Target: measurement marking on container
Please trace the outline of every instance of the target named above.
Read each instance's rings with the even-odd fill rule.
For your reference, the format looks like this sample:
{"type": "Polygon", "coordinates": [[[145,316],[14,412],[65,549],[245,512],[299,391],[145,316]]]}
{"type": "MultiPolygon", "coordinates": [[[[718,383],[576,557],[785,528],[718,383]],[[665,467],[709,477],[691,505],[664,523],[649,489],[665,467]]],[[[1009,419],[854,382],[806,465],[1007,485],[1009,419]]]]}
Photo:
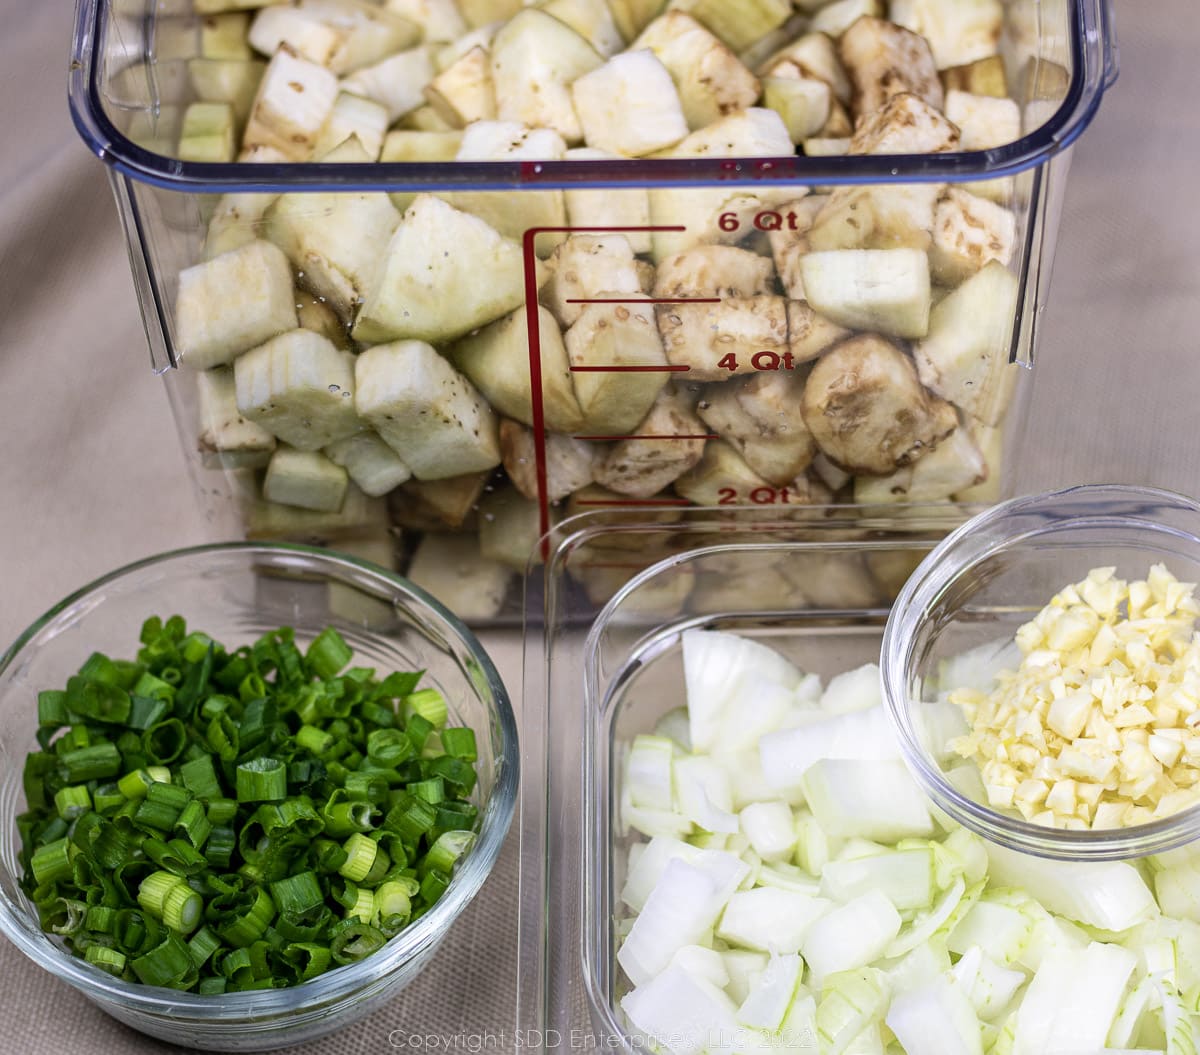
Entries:
{"type": "Polygon", "coordinates": [[[639,372],[643,373],[664,372],[688,372],[692,368],[688,365],[610,365],[584,366],[569,366],[570,372],[639,372]]]}
{"type": "Polygon", "coordinates": [[[687,499],[650,499],[646,500],[628,499],[614,499],[598,500],[578,500],[575,504],[582,506],[615,507],[648,507],[687,506],[693,504],[687,499]]]}
{"type": "MultiPolygon", "coordinates": [[[[524,270],[525,308],[528,339],[531,400],[531,424],[533,431],[536,482],[539,510],[539,528],[542,536],[541,547],[543,558],[549,558],[550,508],[548,498],[546,439],[542,375],[539,306],[538,260],[535,245],[538,234],[605,233],[683,233],[688,229],[682,225],[635,225],[631,226],[563,226],[529,228],[525,231],[522,241],[524,270]]],[[[638,367],[592,367],[590,371],[638,372],[638,367]]],[[[688,366],[657,368],[665,372],[687,372],[688,366]]],[[[587,372],[588,368],[571,367],[575,372],[587,372]]],[[[686,500],[671,504],[690,505],[686,500]]]]}
{"type": "Polygon", "coordinates": [[[568,298],[565,303],[572,304],[721,304],[721,298],[690,298],[686,297],[672,298],[653,298],[643,297],[641,298],[568,298]]]}
{"type": "Polygon", "coordinates": [[[613,442],[627,440],[713,440],[720,439],[719,434],[628,434],[624,435],[576,435],[572,438],[579,440],[597,442],[613,442]]]}

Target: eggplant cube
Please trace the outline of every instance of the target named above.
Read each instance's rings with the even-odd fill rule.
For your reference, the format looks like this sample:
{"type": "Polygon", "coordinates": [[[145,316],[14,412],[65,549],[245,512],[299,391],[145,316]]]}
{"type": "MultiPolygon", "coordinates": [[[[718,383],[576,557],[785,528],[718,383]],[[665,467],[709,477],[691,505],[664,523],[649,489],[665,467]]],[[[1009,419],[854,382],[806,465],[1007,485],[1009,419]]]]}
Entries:
{"type": "Polygon", "coordinates": [[[272,243],[257,240],[181,271],[176,308],[175,343],[180,364],[199,369],[229,363],[244,351],[297,326],[291,267],[285,255],[272,243]]]}
{"type": "Polygon", "coordinates": [[[373,284],[357,317],[353,333],[356,341],[383,342],[405,338],[441,342],[452,340],[512,311],[524,301],[525,279],[521,246],[505,238],[483,220],[460,211],[431,195],[421,195],[411,204],[392,237],[373,284]]]}
{"type": "Polygon", "coordinates": [[[413,339],[369,348],[355,362],[357,411],[363,420],[374,427],[384,441],[396,451],[419,480],[433,480],[489,469],[501,463],[495,414],[475,387],[430,345],[413,339]]]}
{"type": "Polygon", "coordinates": [[[302,329],[296,329],[272,339],[238,358],[234,365],[238,410],[244,417],[257,422],[285,443],[304,451],[318,450],[357,431],[360,427],[354,408],[354,357],[317,333],[302,329]]]}

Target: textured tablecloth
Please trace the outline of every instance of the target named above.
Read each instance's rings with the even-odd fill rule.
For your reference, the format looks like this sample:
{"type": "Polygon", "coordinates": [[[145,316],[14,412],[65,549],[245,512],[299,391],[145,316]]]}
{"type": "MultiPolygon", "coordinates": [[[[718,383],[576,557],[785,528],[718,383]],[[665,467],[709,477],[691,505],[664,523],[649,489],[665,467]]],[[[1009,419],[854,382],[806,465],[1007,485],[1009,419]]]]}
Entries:
{"type": "MultiPolygon", "coordinates": [[[[0,639],[5,643],[60,596],[105,571],[148,553],[204,539],[161,383],[150,372],[120,230],[100,162],[87,154],[68,121],[65,92],[71,12],[67,1],[0,0],[6,29],[0,39],[0,435],[0,639]]],[[[1200,343],[1196,335],[1200,311],[1200,79],[1200,13],[1194,0],[1117,0],[1123,75],[1076,151],[1061,229],[1052,299],[1044,320],[1027,458],[1018,478],[1020,491],[1086,481],[1151,483],[1200,494],[1200,343]]],[[[517,895],[512,839],[507,856],[450,936],[435,965],[393,1003],[358,1025],[297,1051],[334,1055],[435,1050],[421,1035],[461,1046],[473,1038],[494,1051],[499,1033],[513,1034],[513,975],[497,952],[497,932],[506,938],[517,895]]],[[[117,1055],[175,1050],[126,1030],[0,941],[0,1052],[117,1055]]],[[[509,685],[519,685],[520,644],[512,634],[487,638],[509,685]]]]}

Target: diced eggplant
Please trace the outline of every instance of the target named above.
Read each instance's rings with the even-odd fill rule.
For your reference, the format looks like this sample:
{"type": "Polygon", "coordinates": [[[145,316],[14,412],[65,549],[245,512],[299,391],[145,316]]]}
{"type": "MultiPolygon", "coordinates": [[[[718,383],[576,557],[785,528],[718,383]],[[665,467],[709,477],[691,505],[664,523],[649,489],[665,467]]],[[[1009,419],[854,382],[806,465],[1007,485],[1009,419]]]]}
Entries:
{"type": "Polygon", "coordinates": [[[963,65],[947,68],[940,73],[945,93],[958,90],[978,95],[999,98],[1008,98],[1008,84],[1004,61],[998,54],[963,65]]]}
{"type": "Polygon", "coordinates": [[[288,161],[305,161],[310,158],[319,135],[335,104],[338,92],[338,78],[327,68],[299,57],[285,43],[275,52],[262,76],[242,139],[243,151],[256,147],[276,148],[288,161]]]}
{"type": "Polygon", "coordinates": [[[631,47],[635,49],[650,48],[670,74],[676,86],[688,126],[692,130],[704,127],[726,115],[754,105],[760,96],[761,88],[759,81],[726,44],[687,13],[679,10],[668,10],[647,26],[631,47]]]}
{"type": "MultiPolygon", "coordinates": [[[[651,222],[648,192],[645,187],[624,187],[619,189],[568,189],[563,191],[568,223],[573,228],[649,228],[651,222]]],[[[563,156],[564,160],[574,161],[591,160],[610,160],[620,157],[609,152],[584,147],[569,149],[563,156]]],[[[650,230],[624,230],[623,235],[635,253],[650,253],[652,246],[652,238],[650,230]]]]}
{"type": "Polygon", "coordinates": [[[395,450],[419,480],[435,480],[493,468],[500,463],[496,417],[475,387],[430,345],[415,339],[371,347],[355,360],[356,404],[358,414],[395,450]]]}
{"type": "Polygon", "coordinates": [[[475,121],[495,119],[497,110],[495,90],[492,75],[490,54],[483,47],[476,47],[443,70],[424,87],[424,94],[429,103],[447,123],[455,127],[464,127],[475,121]]]}
{"type": "Polygon", "coordinates": [[[607,58],[624,49],[625,43],[607,0],[541,0],[540,8],[567,25],[587,41],[600,56],[607,58]]]}
{"type": "Polygon", "coordinates": [[[352,354],[341,350],[319,334],[297,328],[272,339],[240,356],[233,365],[238,409],[243,416],[262,425],[282,441],[301,451],[314,451],[355,433],[361,427],[354,409],[355,361],[352,354]]]}
{"type": "Polygon", "coordinates": [[[276,445],[275,437],[259,425],[242,417],[237,408],[233,371],[228,367],[218,367],[197,373],[198,414],[200,429],[198,444],[204,467],[212,469],[240,469],[265,467],[269,461],[276,445]]]}
{"type": "Polygon", "coordinates": [[[914,356],[921,381],[934,392],[957,405],[968,414],[989,426],[998,424],[1009,401],[1015,372],[1021,367],[1009,361],[1018,296],[1017,280],[999,261],[992,261],[943,299],[931,313],[929,335],[915,346],[914,356]]]}
{"type": "Polygon", "coordinates": [[[442,535],[430,534],[421,539],[406,574],[409,580],[432,595],[459,618],[468,621],[479,621],[493,618],[500,613],[515,573],[502,563],[481,557],[477,538],[464,535],[442,535]]]}
{"type": "Polygon", "coordinates": [[[699,461],[703,454],[707,429],[691,408],[690,401],[672,386],[667,386],[659,394],[654,406],[636,428],[634,438],[625,439],[607,447],[595,470],[595,482],[614,492],[641,499],[649,498],[666,488],[699,461]]]}
{"type": "Polygon", "coordinates": [[[809,32],[789,42],[782,48],[771,54],[757,69],[761,76],[776,75],[775,71],[782,65],[792,65],[803,76],[821,79],[829,85],[835,98],[844,105],[849,105],[852,98],[852,86],[848,75],[842,64],[837,45],[827,33],[809,32]]]}
{"type": "MultiPolygon", "coordinates": [[[[526,309],[522,307],[509,315],[460,340],[448,353],[451,360],[474,384],[498,413],[529,425],[533,424],[533,398],[529,348],[529,330],[526,309]]],[[[540,394],[545,426],[559,433],[579,430],[583,422],[583,415],[573,387],[567,353],[558,323],[548,309],[538,307],[541,375],[540,394]]]]}
{"type": "Polygon", "coordinates": [[[690,131],[679,95],[669,72],[652,50],[648,48],[614,55],[602,65],[578,78],[571,86],[572,97],[584,140],[589,147],[610,151],[628,157],[641,157],[663,150],[684,139],[690,131]]]}
{"type": "Polygon", "coordinates": [[[695,467],[675,481],[674,492],[699,506],[711,506],[749,504],[756,500],[752,497],[775,491],[767,481],[752,470],[733,446],[721,440],[710,440],[706,445],[701,459],[695,467]]]}
{"type": "Polygon", "coordinates": [[[549,263],[551,275],[541,292],[541,300],[561,325],[569,327],[579,318],[584,306],[580,301],[593,297],[601,290],[616,294],[638,294],[643,293],[641,279],[632,247],[624,234],[578,234],[570,237],[557,247],[549,263]]]}
{"type": "Polygon", "coordinates": [[[525,281],[522,248],[504,237],[482,220],[458,210],[431,195],[419,195],[409,207],[393,235],[378,268],[375,281],[358,314],[352,334],[357,341],[377,342],[413,337],[437,343],[449,341],[510,312],[523,302],[525,281]]]}
{"type": "Polygon", "coordinates": [[[943,285],[956,286],[994,260],[1007,267],[1012,257],[1016,238],[1016,218],[1010,210],[957,187],[950,187],[939,201],[935,211],[930,263],[933,279],[943,285]]]}
{"type": "Polygon", "coordinates": [[[988,150],[1014,142],[1021,137],[1021,114],[1016,102],[1008,98],[997,98],[954,90],[946,94],[945,115],[960,129],[960,145],[962,150],[988,150]]]}
{"type": "Polygon", "coordinates": [[[692,381],[718,381],[733,375],[751,373],[758,369],[763,355],[779,357],[788,352],[787,297],[762,294],[749,297],[722,297],[718,303],[678,304],[661,304],[656,307],[657,320],[667,358],[672,365],[689,367],[688,379],[692,381]]]}
{"type": "MultiPolygon", "coordinates": [[[[562,190],[523,191],[515,195],[510,192],[454,192],[441,194],[442,200],[483,220],[502,235],[520,243],[530,228],[562,228],[566,223],[565,201],[562,190]]],[[[566,146],[560,134],[553,129],[541,128],[531,129],[511,121],[477,121],[464,130],[456,160],[463,161],[523,160],[538,161],[556,160],[564,155],[566,146]]],[[[535,246],[538,255],[544,258],[564,239],[564,234],[547,232],[536,237],[535,246]]]]}
{"type": "Polygon", "coordinates": [[[809,467],[817,449],[801,413],[801,399],[804,383],[803,376],[793,372],[770,372],[757,374],[745,381],[732,381],[710,386],[705,391],[697,410],[699,418],[737,451],[752,471],[771,484],[784,485],[794,480],[809,467]]]}
{"type": "Polygon", "coordinates": [[[333,463],[344,468],[354,482],[368,495],[375,497],[382,496],[411,478],[411,470],[393,450],[374,431],[364,430],[329,445],[324,452],[333,463]]]}
{"type": "Polygon", "coordinates": [[[1004,21],[1004,8],[1000,0],[891,0],[889,14],[893,21],[928,40],[939,69],[947,69],[979,61],[997,54],[1004,21]]]}
{"type": "Polygon", "coordinates": [[[988,469],[984,458],[967,428],[959,427],[933,450],[912,464],[884,477],[861,476],[855,479],[854,500],[857,504],[869,505],[895,503],[923,503],[944,501],[987,480],[988,469]]]}
{"type": "Polygon", "coordinates": [[[330,152],[352,136],[357,139],[365,155],[364,160],[370,162],[379,160],[389,121],[388,109],[382,104],[360,96],[342,92],[338,96],[333,109],[314,147],[314,156],[326,161],[330,152]]]}
{"type": "Polygon", "coordinates": [[[320,512],[336,513],[342,508],[349,481],[347,471],[317,451],[301,451],[284,445],[277,448],[271,458],[263,481],[263,495],[268,501],[320,512]]]}
{"type": "Polygon", "coordinates": [[[927,454],[959,425],[952,407],[923,389],[912,361],[894,345],[878,336],[864,335],[847,340],[817,360],[805,384],[802,403],[803,418],[822,453],[842,467],[861,473],[885,475],[927,454]]]}
{"type": "Polygon", "coordinates": [[[230,11],[224,13],[207,15],[200,22],[200,58],[215,60],[249,60],[254,57],[247,38],[251,15],[246,11],[230,11]]]}
{"type": "Polygon", "coordinates": [[[794,144],[799,144],[820,132],[827,125],[832,105],[832,95],[830,87],[825,81],[817,78],[798,76],[770,76],[763,79],[764,105],[779,113],[794,144]]]}
{"type": "Polygon", "coordinates": [[[833,38],[838,38],[862,17],[882,17],[884,13],[881,0],[836,0],[819,8],[810,23],[810,31],[824,33],[833,38]]]}
{"type": "Polygon", "coordinates": [[[800,272],[806,298],[813,309],[840,325],[902,338],[923,337],[928,332],[931,297],[928,255],[917,249],[861,250],[853,249],[809,253],[800,259],[800,272]]]}
{"type": "Polygon", "coordinates": [[[368,0],[296,0],[299,11],[317,17],[340,33],[343,40],[329,61],[330,68],[339,75],[352,73],[413,46],[421,39],[421,28],[415,23],[368,0]]]}
{"type": "Polygon", "coordinates": [[[421,45],[388,56],[373,64],[361,67],[340,81],[341,91],[371,99],[387,108],[389,123],[394,123],[424,104],[424,88],[435,74],[428,46],[421,45]]]}
{"type": "Polygon", "coordinates": [[[421,33],[420,39],[427,43],[450,43],[467,34],[468,30],[458,0],[385,0],[383,7],[417,25],[421,33]]]}
{"type": "Polygon", "coordinates": [[[849,153],[858,155],[907,154],[939,153],[958,149],[959,135],[957,128],[938,110],[934,108],[917,95],[902,93],[891,97],[880,109],[865,115],[854,130],[849,153]]]}
{"type": "Polygon", "coordinates": [[[817,251],[859,249],[913,249],[927,251],[931,247],[936,205],[944,185],[933,183],[835,187],[805,236],[810,248],[817,251]]]}
{"type": "Polygon", "coordinates": [[[537,8],[526,8],[506,23],[495,36],[491,48],[492,70],[497,102],[497,115],[502,120],[517,122],[532,128],[549,128],[558,132],[568,144],[579,144],[584,134],[572,100],[570,85],[603,63],[603,58],[583,37],[564,23],[537,8]]]}
{"type": "Polygon", "coordinates": [[[754,44],[785,22],[792,12],[789,0],[670,0],[669,8],[687,12],[704,25],[736,52],[740,52],[754,44]]]}
{"type": "Polygon", "coordinates": [[[923,37],[882,18],[861,17],[847,29],[839,41],[840,55],[854,87],[853,108],[856,115],[871,113],[879,109],[893,96],[903,93],[914,93],[935,109],[943,109],[943,89],[929,44],[923,37]]]}
{"type": "Polygon", "coordinates": [[[485,495],[479,504],[479,541],[480,553],[483,558],[496,561],[524,574],[531,558],[540,563],[541,552],[538,543],[541,537],[539,508],[536,502],[527,498],[510,486],[485,495]]]}
{"type": "MultiPolygon", "coordinates": [[[[400,215],[385,193],[318,192],[282,194],[267,211],[264,218],[267,237],[283,250],[300,276],[299,282],[326,302],[342,317],[348,319],[370,290],[393,233],[400,221],[400,215]]],[[[367,155],[360,147],[357,152],[364,160],[367,155]]]]}
{"type": "Polygon", "coordinates": [[[817,313],[810,305],[803,301],[791,300],[787,306],[789,348],[795,363],[805,362],[816,358],[851,334],[850,330],[833,322],[817,313]]]}
{"type": "Polygon", "coordinates": [[[623,434],[632,430],[648,412],[669,376],[668,361],[655,319],[653,306],[632,300],[617,304],[597,303],[586,305],[579,318],[566,333],[565,343],[573,375],[574,390],[584,416],[583,431],[589,434],[623,434]],[[620,369],[625,367],[658,368],[634,370],[620,369]]]}
{"type": "Polygon", "coordinates": [[[389,507],[396,524],[413,530],[464,530],[476,527],[479,504],[493,475],[490,470],[435,480],[409,480],[389,498],[389,507]]]}
{"type": "Polygon", "coordinates": [[[293,6],[277,6],[262,7],[257,13],[250,27],[248,41],[257,52],[268,57],[273,56],[281,45],[287,45],[298,57],[328,68],[345,39],[344,33],[323,21],[316,15],[293,6]]]}
{"type": "MultiPolygon", "coordinates": [[[[596,444],[557,433],[545,433],[545,447],[547,503],[556,503],[593,483],[598,454],[596,444]]],[[[536,455],[533,431],[510,419],[502,419],[499,428],[499,438],[504,468],[510,480],[520,493],[530,500],[538,498],[536,455]]]]}
{"type": "Polygon", "coordinates": [[[657,269],[654,293],[659,298],[712,297],[752,297],[773,292],[771,261],[757,254],[734,247],[708,245],[681,252],[663,261],[657,269]]]}
{"type": "Polygon", "coordinates": [[[240,353],[297,326],[291,267],[284,253],[268,241],[256,240],[180,272],[174,336],[177,355],[181,364],[197,370],[232,362],[240,353]]]}
{"type": "Polygon", "coordinates": [[[249,114],[266,67],[265,63],[258,60],[235,59],[196,58],[188,61],[188,78],[197,99],[204,102],[220,102],[228,104],[232,107],[239,131],[249,114]]]}
{"type": "Polygon", "coordinates": [[[213,163],[228,163],[233,161],[236,152],[235,141],[236,120],[233,107],[227,102],[194,102],[185,109],[179,141],[174,155],[182,161],[213,163]]]}

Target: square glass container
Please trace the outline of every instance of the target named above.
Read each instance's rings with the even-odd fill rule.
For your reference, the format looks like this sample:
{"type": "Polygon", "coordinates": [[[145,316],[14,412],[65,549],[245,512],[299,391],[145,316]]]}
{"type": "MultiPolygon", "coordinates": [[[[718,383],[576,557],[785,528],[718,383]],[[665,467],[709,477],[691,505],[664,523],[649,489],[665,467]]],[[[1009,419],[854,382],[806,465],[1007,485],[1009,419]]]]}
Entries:
{"type": "MultiPolygon", "coordinates": [[[[637,521],[651,508],[994,500],[1011,492],[1040,316],[1046,300],[1071,144],[1089,123],[1117,72],[1110,0],[1011,0],[987,78],[965,66],[941,73],[938,85],[1008,93],[1008,133],[967,135],[936,153],[847,153],[852,127],[846,114],[805,138],[760,105],[697,128],[662,158],[563,154],[578,138],[508,125],[500,140],[471,124],[465,131],[410,100],[388,112],[395,148],[345,145],[332,117],[321,127],[323,160],[285,161],[287,142],[226,162],[239,141],[262,56],[214,60],[214,20],[251,4],[217,0],[79,0],[70,88],[72,116],[88,147],[108,162],[155,370],[162,373],[211,534],[334,544],[396,565],[472,622],[515,611],[521,574],[536,539],[563,515],[608,506],[637,521]],[[850,372],[853,362],[826,354],[848,337],[883,336],[893,370],[881,387],[920,422],[893,453],[878,436],[845,450],[831,431],[812,448],[796,415],[801,397],[850,372]],[[236,362],[295,323],[305,334],[324,431],[292,407],[284,424],[246,390],[234,397],[236,362]],[[239,316],[236,293],[261,306],[274,291],[284,303],[258,334],[196,340],[196,298],[181,297],[181,273],[253,246],[249,272],[264,282],[272,261],[283,290],[254,287],[228,267],[199,323],[239,316]],[[822,293],[812,252],[892,252],[917,317],[867,304],[844,274],[822,293]],[[672,275],[662,265],[698,246],[741,251],[751,270],[708,287],[693,268],[672,275]],[[282,443],[328,453],[352,471],[321,461],[319,495],[280,462],[274,481],[265,475],[282,443]],[[938,225],[970,224],[981,211],[1000,248],[982,270],[938,225]],[[196,106],[229,96],[235,136],[212,155],[195,126],[196,106]],[[466,390],[471,426],[439,432],[430,386],[466,390]],[[558,265],[567,247],[601,243],[614,255],[600,274],[558,265]],[[409,338],[429,343],[423,350],[373,354],[387,391],[371,399],[363,352],[409,338]],[[346,446],[359,424],[386,438],[382,467],[346,446]],[[253,403],[266,433],[238,416],[253,403]],[[623,332],[606,345],[606,326],[623,332]]],[[[811,26],[799,15],[760,40],[737,42],[744,69],[773,69],[773,45],[789,46],[811,26]]],[[[520,4],[459,3],[470,25],[512,15],[520,4]]],[[[601,10],[644,8],[646,17],[622,28],[624,46],[657,5],[599,4],[601,10]]],[[[344,9],[381,17],[366,0],[338,0],[344,9]]],[[[440,45],[416,56],[442,65],[453,60],[440,45]]],[[[422,5],[391,2],[385,9],[414,12],[422,5]]]]}
{"type": "Polygon", "coordinates": [[[546,623],[542,643],[532,633],[527,641],[523,729],[520,1027],[529,1048],[629,1052],[643,1050],[617,1008],[622,983],[615,958],[617,928],[628,913],[619,898],[631,837],[621,830],[618,816],[620,759],[636,734],[651,732],[661,716],[685,703],[680,638],[691,628],[726,630],[761,640],[822,680],[878,658],[891,603],[909,574],[948,530],[977,510],[960,506],[911,508],[902,533],[887,510],[861,510],[861,516],[802,523],[782,521],[761,510],[745,516],[739,533],[699,509],[685,515],[694,540],[688,550],[646,569],[619,591],[589,628],[580,610],[590,606],[568,578],[573,564],[604,536],[642,533],[646,529],[605,523],[602,516],[583,517],[557,533],[547,566],[546,623]]]}

